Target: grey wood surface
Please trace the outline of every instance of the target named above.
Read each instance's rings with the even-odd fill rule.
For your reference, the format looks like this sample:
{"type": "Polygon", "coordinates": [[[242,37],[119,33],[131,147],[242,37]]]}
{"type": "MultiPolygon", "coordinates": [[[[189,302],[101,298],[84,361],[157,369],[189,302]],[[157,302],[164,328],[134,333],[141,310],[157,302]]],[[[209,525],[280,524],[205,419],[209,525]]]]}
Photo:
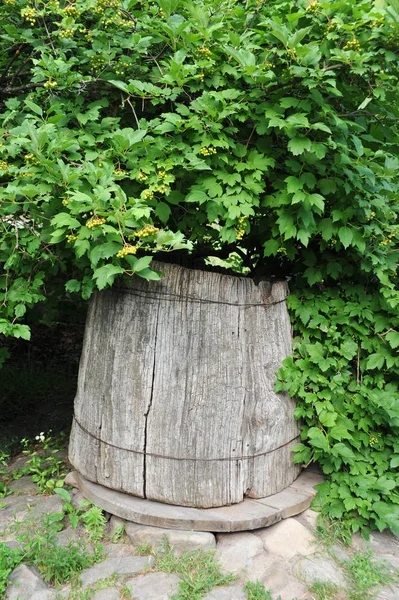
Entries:
{"type": "Polygon", "coordinates": [[[97,293],[91,303],[87,323],[75,407],[76,418],[95,438],[74,423],[70,443],[70,461],[85,478],[113,489],[150,499],[181,506],[206,507],[224,506],[243,501],[244,496],[261,498],[278,492],[291,484],[299,472],[299,467],[292,464],[291,448],[298,440],[282,446],[299,435],[299,426],[293,419],[294,403],[286,394],[276,394],[273,389],[276,372],[282,361],[291,351],[291,330],[285,302],[288,284],[261,282],[257,285],[250,279],[205,271],[192,270],[169,264],[157,264],[164,274],[160,282],[149,282],[135,277],[127,288],[97,293]],[[272,451],[255,459],[251,456],[272,451]],[[119,450],[112,445],[128,449],[119,450]]]}
{"type": "Polygon", "coordinates": [[[283,519],[298,514],[309,507],[316,494],[312,486],[324,482],[323,476],[305,471],[301,473],[297,480],[282,492],[267,498],[254,500],[247,498],[241,503],[224,507],[203,509],[199,508],[175,506],[136,497],[109,489],[89,481],[80,475],[77,475],[77,485],[84,496],[109,513],[139,524],[171,529],[218,532],[232,532],[252,530],[270,526],[283,519]]]}

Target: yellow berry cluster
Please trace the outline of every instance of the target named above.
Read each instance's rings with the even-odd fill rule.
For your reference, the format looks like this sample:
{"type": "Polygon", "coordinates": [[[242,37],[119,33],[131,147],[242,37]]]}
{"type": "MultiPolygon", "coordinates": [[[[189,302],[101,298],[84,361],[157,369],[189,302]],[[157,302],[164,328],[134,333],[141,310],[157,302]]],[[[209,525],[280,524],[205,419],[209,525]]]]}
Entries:
{"type": "Polygon", "coordinates": [[[18,174],[22,177],[33,177],[34,175],[34,173],[30,172],[21,172],[18,174]]]}
{"type": "Polygon", "coordinates": [[[45,88],[53,88],[57,86],[57,82],[55,81],[49,80],[45,82],[44,85],[45,88]]]}
{"type": "Polygon", "coordinates": [[[263,64],[266,69],[270,69],[273,68],[273,63],[267,61],[266,60],[263,64]]]}
{"type": "Polygon", "coordinates": [[[103,12],[107,9],[111,9],[111,8],[115,9],[119,8],[120,3],[119,0],[97,0],[96,7],[95,5],[94,12],[98,14],[104,13],[103,12]]]}
{"type": "Polygon", "coordinates": [[[162,193],[160,194],[165,194],[167,192],[168,188],[166,185],[163,184],[157,187],[157,192],[162,193]]]}
{"type": "Polygon", "coordinates": [[[377,214],[373,211],[371,211],[369,216],[368,217],[368,221],[372,220],[375,216],[377,214]]]}
{"type": "Polygon", "coordinates": [[[380,26],[384,25],[384,20],[383,18],[379,18],[379,19],[374,20],[369,23],[369,27],[372,28],[380,27],[380,26]]]}
{"type": "Polygon", "coordinates": [[[305,9],[307,13],[315,13],[319,11],[320,5],[316,0],[313,0],[307,5],[306,9],[305,9]]]}
{"type": "Polygon", "coordinates": [[[346,45],[345,45],[343,49],[346,50],[360,51],[361,49],[361,47],[359,42],[357,39],[353,39],[353,40],[348,41],[346,45]]]}
{"type": "Polygon", "coordinates": [[[64,8],[63,11],[65,13],[69,16],[74,18],[78,16],[80,13],[80,12],[76,7],[75,5],[71,4],[70,5],[64,8]]]}
{"type": "Polygon", "coordinates": [[[161,18],[165,18],[166,16],[166,14],[162,8],[160,8],[158,12],[158,16],[161,18]]]}
{"type": "Polygon", "coordinates": [[[388,234],[387,238],[386,238],[379,243],[380,246],[386,246],[393,242],[392,238],[396,236],[398,232],[397,230],[393,230],[388,234]]]}
{"type": "Polygon", "coordinates": [[[329,22],[326,28],[326,32],[328,33],[332,31],[336,30],[337,26],[337,24],[331,21],[332,22],[329,22]]]}
{"type": "Polygon", "coordinates": [[[8,5],[13,5],[15,4],[15,0],[5,0],[5,4],[8,5]]]}
{"type": "Polygon", "coordinates": [[[138,247],[130,244],[125,244],[123,248],[116,254],[116,257],[121,258],[125,257],[126,255],[135,254],[136,254],[138,247]]]}
{"type": "Polygon", "coordinates": [[[369,441],[369,446],[372,447],[377,443],[379,442],[378,438],[374,437],[375,436],[370,436],[369,441]]]}
{"type": "Polygon", "coordinates": [[[140,171],[137,176],[137,180],[140,182],[143,182],[147,180],[148,178],[148,176],[141,171],[140,171]]]}
{"type": "Polygon", "coordinates": [[[37,19],[39,15],[35,9],[31,7],[28,7],[21,10],[21,16],[32,25],[35,25],[37,19]]]}
{"type": "Polygon", "coordinates": [[[159,179],[165,179],[167,175],[167,172],[165,170],[161,169],[162,170],[159,170],[157,174],[159,179]]]}
{"type": "Polygon", "coordinates": [[[200,153],[204,156],[209,156],[217,153],[217,150],[213,147],[203,147],[200,149],[200,153]]]}
{"type": "Polygon", "coordinates": [[[201,82],[203,82],[205,77],[205,74],[201,72],[196,75],[196,78],[201,82]]]}
{"type": "Polygon", "coordinates": [[[65,206],[67,206],[69,202],[69,200],[67,199],[63,199],[62,201],[62,205],[65,206]]]}
{"type": "Polygon", "coordinates": [[[204,46],[202,46],[202,47],[198,49],[198,53],[202,55],[205,58],[210,58],[212,54],[211,50],[208,48],[204,46]]]}
{"type": "Polygon", "coordinates": [[[159,232],[159,228],[149,224],[146,224],[143,228],[135,233],[135,236],[141,238],[149,237],[154,235],[158,230],[159,232]]]}
{"type": "Polygon", "coordinates": [[[116,67],[115,73],[119,75],[124,75],[126,71],[131,65],[131,63],[126,59],[121,59],[121,60],[116,67]]]}
{"type": "Polygon", "coordinates": [[[24,155],[24,160],[29,164],[34,165],[38,165],[40,164],[40,160],[35,157],[32,153],[31,153],[24,155]]]}
{"type": "Polygon", "coordinates": [[[9,167],[8,166],[7,162],[3,160],[0,160],[0,170],[4,170],[4,171],[8,170],[9,167]]]}
{"type": "Polygon", "coordinates": [[[78,236],[74,234],[71,234],[66,236],[66,239],[68,243],[71,243],[77,240],[78,238],[78,236]]]}
{"type": "Polygon", "coordinates": [[[246,229],[246,224],[247,218],[246,216],[242,216],[238,218],[238,224],[236,230],[236,239],[239,240],[243,239],[246,229]]]}
{"type": "Polygon", "coordinates": [[[94,228],[94,227],[102,225],[107,222],[105,218],[97,217],[93,217],[86,222],[86,226],[90,229],[94,228]]]}
{"type": "Polygon", "coordinates": [[[283,246],[279,248],[278,248],[277,252],[283,255],[287,255],[287,251],[285,247],[283,246]]]}
{"type": "Polygon", "coordinates": [[[127,175],[127,171],[120,168],[115,168],[117,169],[114,169],[113,173],[116,175],[127,175]]]}
{"type": "Polygon", "coordinates": [[[142,192],[142,198],[145,200],[149,200],[153,199],[154,195],[153,191],[149,190],[151,189],[147,189],[142,192]]]}
{"type": "Polygon", "coordinates": [[[296,49],[294,48],[290,49],[287,49],[287,54],[292,58],[296,58],[297,54],[296,49]]]}
{"type": "Polygon", "coordinates": [[[60,38],[72,38],[74,34],[74,29],[72,28],[65,28],[60,31],[58,35],[59,35],[60,38]]]}

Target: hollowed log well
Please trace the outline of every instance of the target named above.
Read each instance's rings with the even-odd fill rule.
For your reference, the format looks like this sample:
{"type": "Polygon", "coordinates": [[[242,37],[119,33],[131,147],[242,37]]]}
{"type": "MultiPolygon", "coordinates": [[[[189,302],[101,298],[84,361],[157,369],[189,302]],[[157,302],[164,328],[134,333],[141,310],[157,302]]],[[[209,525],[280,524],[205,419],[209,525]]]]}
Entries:
{"type": "Polygon", "coordinates": [[[291,329],[285,302],[287,283],[262,281],[257,285],[251,279],[206,271],[188,269],[173,264],[155,263],[154,267],[165,273],[160,281],[146,281],[135,276],[127,286],[96,293],[90,305],[85,333],[69,452],[70,461],[85,478],[110,488],[141,497],[177,505],[207,508],[238,503],[246,496],[260,498],[273,494],[290,485],[299,474],[299,467],[292,464],[292,448],[298,441],[299,427],[293,416],[294,403],[287,395],[274,392],[275,374],[284,358],[291,353],[291,329]]]}

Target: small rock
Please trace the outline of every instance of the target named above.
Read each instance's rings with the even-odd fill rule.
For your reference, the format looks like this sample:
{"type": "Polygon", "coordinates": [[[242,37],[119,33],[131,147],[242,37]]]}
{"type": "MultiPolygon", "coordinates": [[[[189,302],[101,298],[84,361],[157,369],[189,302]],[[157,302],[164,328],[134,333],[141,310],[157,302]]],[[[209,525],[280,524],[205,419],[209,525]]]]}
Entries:
{"type": "Polygon", "coordinates": [[[313,533],[317,530],[317,521],[319,514],[315,511],[311,509],[307,509],[294,518],[303,525],[310,531],[313,533]]]}
{"type": "Polygon", "coordinates": [[[214,549],[216,545],[215,537],[212,533],[206,532],[175,530],[161,528],[141,525],[130,522],[125,522],[125,531],[127,536],[135,547],[147,543],[156,548],[161,548],[166,536],[175,553],[180,554],[198,549],[207,550],[214,549]]]}
{"type": "Polygon", "coordinates": [[[378,597],[377,596],[376,600],[398,600],[399,596],[399,586],[387,586],[380,590],[378,597]]]}
{"type": "Polygon", "coordinates": [[[399,572],[399,553],[395,554],[397,555],[379,555],[373,559],[377,561],[382,562],[387,564],[388,568],[392,573],[396,570],[399,572]]]}
{"type": "Polygon", "coordinates": [[[120,595],[117,589],[113,588],[107,588],[109,589],[100,590],[94,594],[91,598],[91,600],[118,600],[120,599],[120,595]]]}
{"type": "Polygon", "coordinates": [[[42,590],[34,593],[30,598],[30,600],[57,600],[57,595],[55,591],[49,590],[42,590]]]}
{"type": "Polygon", "coordinates": [[[109,558],[113,558],[129,556],[133,556],[135,549],[132,545],[128,544],[118,543],[105,543],[103,544],[105,555],[109,558]]]}
{"type": "Polygon", "coordinates": [[[88,569],[84,570],[81,574],[82,587],[85,588],[99,580],[112,576],[115,573],[119,575],[133,575],[154,563],[154,557],[125,557],[111,558],[101,562],[88,569]]]}
{"type": "Polygon", "coordinates": [[[125,524],[126,524],[125,520],[118,517],[114,515],[112,515],[107,526],[107,535],[111,538],[123,528],[124,531],[125,529],[125,524]]]}
{"type": "Polygon", "coordinates": [[[351,560],[349,553],[345,551],[342,547],[337,544],[333,544],[330,549],[333,554],[338,561],[342,562],[351,560]]]}
{"type": "Polygon", "coordinates": [[[76,529],[75,530],[70,527],[68,527],[62,531],[57,534],[57,545],[60,546],[66,547],[69,543],[73,541],[77,542],[79,539],[79,535],[76,529]]]}
{"type": "Polygon", "coordinates": [[[309,555],[315,551],[315,538],[308,530],[305,526],[300,523],[294,518],[288,518],[270,527],[259,530],[254,533],[261,541],[265,550],[270,553],[289,559],[296,555],[309,555]]]}
{"type": "Polygon", "coordinates": [[[38,571],[34,568],[22,564],[13,570],[9,577],[9,585],[6,592],[6,600],[31,600],[32,596],[37,592],[43,592],[48,591],[48,587],[40,577],[38,571]]]}
{"type": "Polygon", "coordinates": [[[306,558],[300,559],[296,565],[296,575],[300,580],[304,580],[308,584],[314,581],[330,582],[340,586],[345,585],[345,579],[342,571],[333,561],[318,557],[308,557],[306,558]]]}
{"type": "Polygon", "coordinates": [[[71,499],[71,502],[75,509],[76,509],[82,512],[85,512],[89,510],[91,506],[91,502],[87,502],[87,500],[80,491],[77,491],[73,496],[71,499]]]}
{"type": "Polygon", "coordinates": [[[54,495],[46,497],[40,495],[34,507],[29,514],[38,517],[50,513],[61,513],[63,506],[64,502],[58,495],[54,494],[54,495]]]}
{"type": "Polygon", "coordinates": [[[19,495],[25,494],[26,495],[35,495],[38,491],[38,487],[36,483],[32,482],[31,476],[25,475],[18,479],[11,482],[8,487],[14,494],[19,495]]]}
{"type": "Polygon", "coordinates": [[[175,574],[159,572],[160,573],[152,573],[141,575],[133,579],[128,580],[126,584],[130,589],[134,600],[167,600],[178,592],[180,578],[175,574]]]}
{"type": "Polygon", "coordinates": [[[301,598],[306,593],[307,589],[305,585],[296,579],[290,577],[287,572],[288,568],[281,564],[281,561],[275,561],[264,576],[261,581],[265,585],[266,589],[270,589],[273,595],[279,595],[282,600],[291,600],[296,597],[301,598]]]}
{"type": "Polygon", "coordinates": [[[262,581],[266,577],[269,572],[269,568],[275,563],[275,559],[276,557],[264,551],[252,558],[250,568],[247,573],[247,576],[250,581],[262,581]]]}
{"type": "Polygon", "coordinates": [[[65,478],[65,484],[68,485],[69,485],[74,488],[78,488],[79,483],[78,479],[78,475],[77,471],[70,471],[65,478]]]}
{"type": "Polygon", "coordinates": [[[395,536],[395,535],[388,531],[382,532],[373,532],[370,536],[370,546],[373,552],[377,555],[386,555],[388,554],[399,555],[399,536],[395,536]]]}
{"type": "Polygon", "coordinates": [[[207,594],[202,600],[246,600],[247,597],[246,594],[241,586],[236,585],[234,586],[228,586],[220,587],[216,588],[207,594]]]}
{"type": "Polygon", "coordinates": [[[224,571],[230,572],[236,574],[240,573],[244,571],[248,574],[252,566],[254,557],[263,553],[263,545],[260,539],[252,533],[246,532],[217,534],[217,556],[224,571]]]}

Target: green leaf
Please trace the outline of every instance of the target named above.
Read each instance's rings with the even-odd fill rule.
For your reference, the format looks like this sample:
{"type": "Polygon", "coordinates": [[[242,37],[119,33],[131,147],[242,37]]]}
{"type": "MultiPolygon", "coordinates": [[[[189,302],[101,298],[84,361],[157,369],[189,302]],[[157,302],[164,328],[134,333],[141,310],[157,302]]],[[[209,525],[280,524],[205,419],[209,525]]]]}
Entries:
{"type": "Polygon", "coordinates": [[[75,279],[72,279],[65,283],[65,288],[67,292],[72,293],[80,291],[81,287],[81,282],[75,279]]]}
{"type": "Polygon", "coordinates": [[[367,369],[381,369],[383,366],[385,361],[385,357],[381,354],[377,353],[373,353],[368,356],[367,361],[367,369]]]}
{"type": "Polygon", "coordinates": [[[392,457],[390,463],[390,468],[395,468],[399,467],[399,455],[395,455],[397,456],[392,457]]]}
{"type": "Polygon", "coordinates": [[[269,256],[276,255],[280,246],[279,242],[275,239],[271,239],[264,243],[263,247],[264,249],[264,255],[265,257],[269,256]]]}
{"type": "Polygon", "coordinates": [[[43,114],[42,108],[38,105],[32,101],[28,99],[25,99],[24,101],[25,105],[29,108],[36,114],[40,116],[44,115],[43,114]]]}
{"type": "Polygon", "coordinates": [[[51,224],[55,227],[59,228],[64,227],[71,229],[72,228],[77,228],[81,226],[80,222],[68,213],[62,212],[54,216],[52,220],[51,219],[51,224]]]}
{"type": "Polygon", "coordinates": [[[147,280],[152,280],[156,281],[161,279],[161,275],[156,271],[149,269],[144,269],[136,273],[138,276],[147,280]]]}
{"type": "Polygon", "coordinates": [[[118,266],[111,264],[107,264],[94,271],[93,278],[96,282],[97,288],[100,290],[104,289],[107,285],[111,285],[118,274],[124,273],[124,269],[118,266]]]}
{"type": "Polygon", "coordinates": [[[353,239],[353,233],[351,229],[347,227],[340,227],[338,231],[338,236],[341,242],[345,249],[350,245],[353,239]]]}
{"type": "Polygon", "coordinates": [[[154,258],[151,256],[146,256],[139,259],[137,259],[134,265],[133,271],[136,273],[148,268],[154,258]]]}
{"type": "Polygon", "coordinates": [[[167,203],[163,202],[158,202],[156,206],[155,212],[156,216],[160,219],[162,223],[166,224],[171,214],[171,209],[167,203]]]}
{"type": "Polygon", "coordinates": [[[311,427],[308,432],[308,436],[312,446],[321,449],[325,451],[329,451],[329,446],[328,441],[326,437],[321,430],[315,427],[311,427]]]}
{"type": "Polygon", "coordinates": [[[292,154],[296,156],[302,154],[306,150],[311,150],[312,146],[310,139],[304,136],[298,136],[291,139],[288,143],[288,148],[292,153],[292,154]]]}
{"type": "Polygon", "coordinates": [[[385,339],[389,342],[389,343],[392,348],[395,349],[399,346],[399,332],[393,331],[386,333],[385,339]]]}
{"type": "Polygon", "coordinates": [[[93,247],[92,248],[89,254],[90,260],[93,267],[95,267],[101,258],[109,258],[115,255],[122,247],[120,243],[112,242],[106,242],[108,243],[99,244],[93,247]]]}

